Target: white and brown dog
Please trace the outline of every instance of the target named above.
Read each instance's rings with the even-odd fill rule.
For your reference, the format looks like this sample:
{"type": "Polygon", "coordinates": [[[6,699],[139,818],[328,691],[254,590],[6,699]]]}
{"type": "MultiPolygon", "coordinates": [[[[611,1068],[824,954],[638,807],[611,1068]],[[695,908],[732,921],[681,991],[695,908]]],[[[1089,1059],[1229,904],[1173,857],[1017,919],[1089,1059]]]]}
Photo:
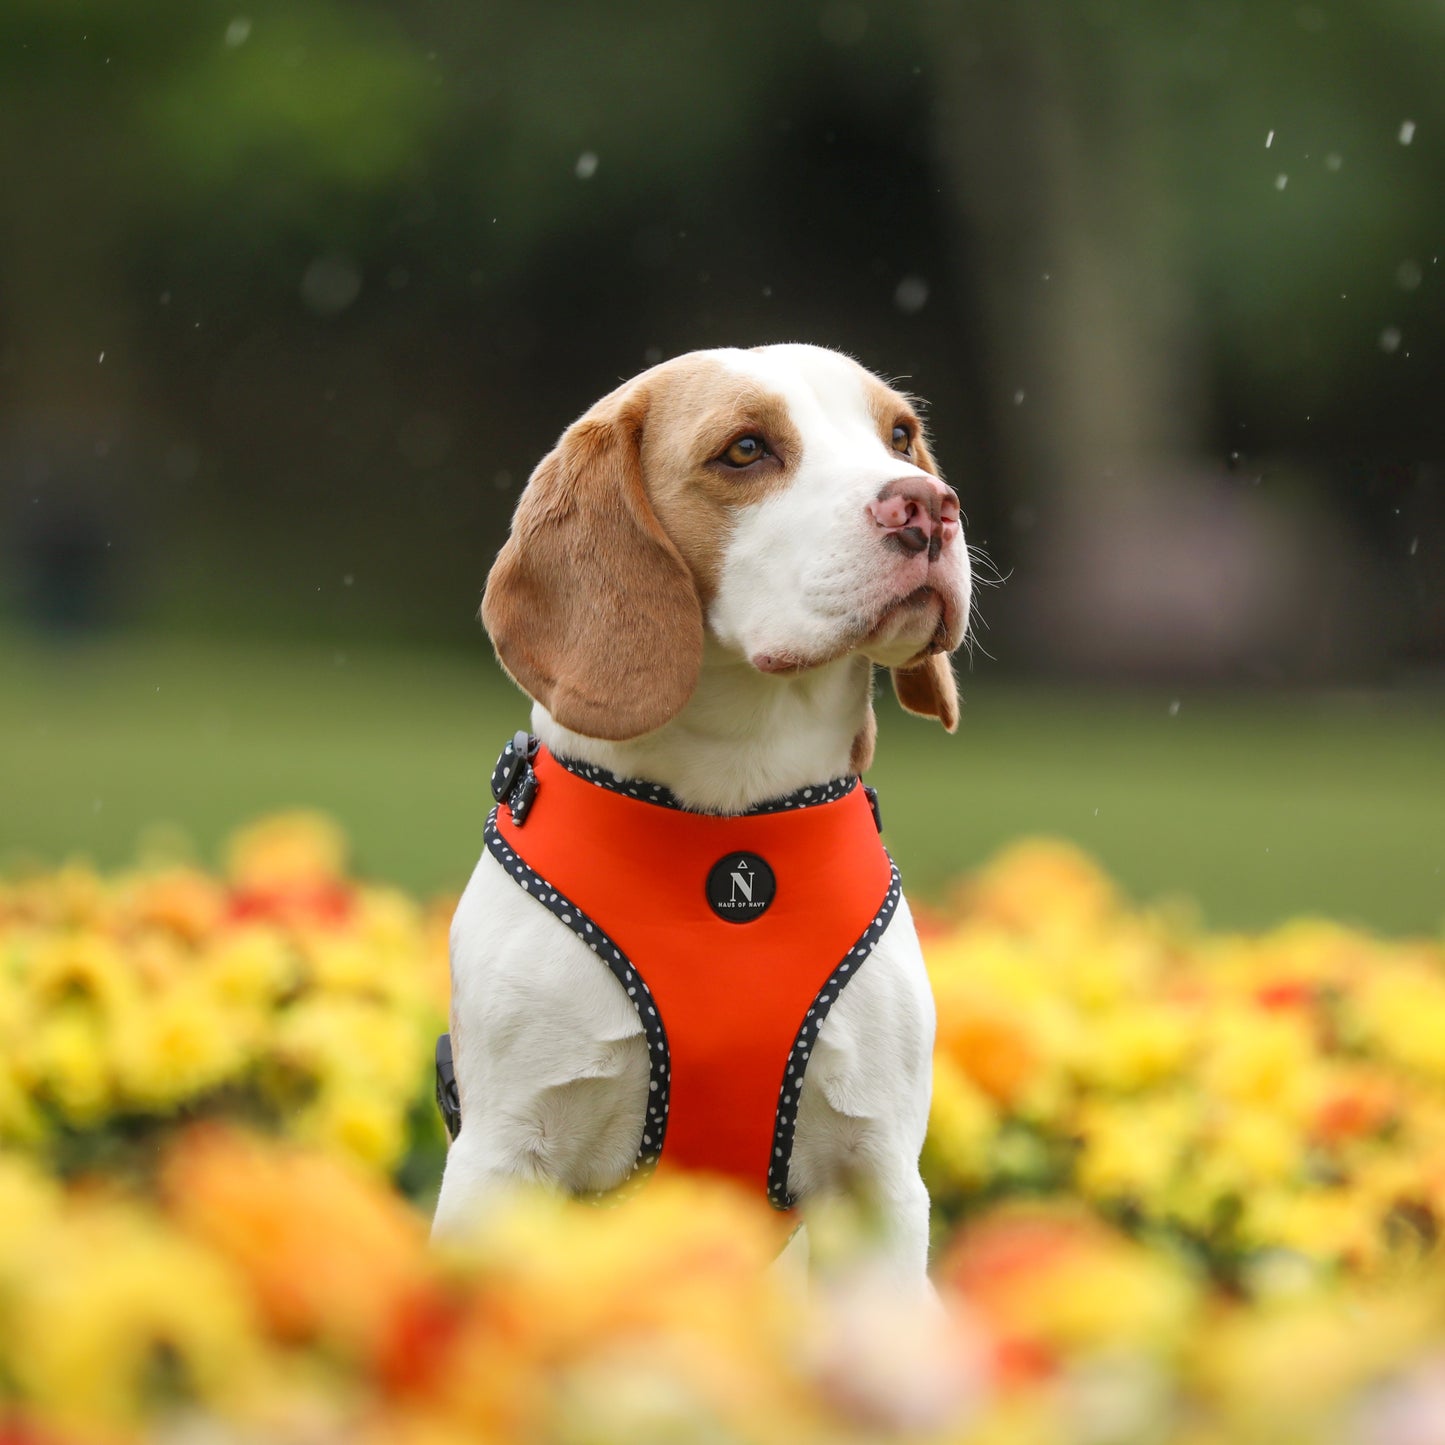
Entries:
{"type": "MultiPolygon", "coordinates": [[[[966,635],[972,580],[956,494],[940,480],[911,401],[844,356],[811,345],[691,353],[650,369],[604,398],[571,426],[531,478],[488,582],[481,614],[505,670],[533,698],[532,733],[570,777],[697,814],[737,817],[839,796],[873,755],[872,667],[887,666],[904,707],[956,728],[958,703],[949,656],[966,635]]],[[[504,1181],[543,1181],[578,1194],[614,1189],[658,1154],[658,1086],[668,1087],[657,1036],[622,965],[559,906],[549,907],[505,841],[492,834],[453,919],[451,1027],[463,1125],[449,1152],[433,1228],[440,1234],[465,1228],[504,1181]]],[[[781,1177],[770,1190],[776,1203],[802,1205],[840,1190],[864,1197],[885,1221],[889,1255],[903,1281],[926,1277],[929,1201],[917,1167],[929,1109],[934,1010],[919,944],[894,874],[893,894],[856,975],[832,990],[825,1022],[802,1034],[781,1177]]]]}

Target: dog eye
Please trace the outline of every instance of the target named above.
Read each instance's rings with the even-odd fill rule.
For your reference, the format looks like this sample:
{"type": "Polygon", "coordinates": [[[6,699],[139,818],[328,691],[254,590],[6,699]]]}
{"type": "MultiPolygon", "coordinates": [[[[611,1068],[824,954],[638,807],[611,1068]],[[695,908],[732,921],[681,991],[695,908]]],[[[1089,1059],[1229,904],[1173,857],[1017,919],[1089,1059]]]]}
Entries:
{"type": "Polygon", "coordinates": [[[759,436],[749,435],[735,440],[722,455],[721,459],[728,465],[735,468],[745,468],[769,454],[765,442],[759,436]]]}
{"type": "Polygon", "coordinates": [[[911,452],[913,436],[911,430],[903,424],[898,424],[892,429],[892,449],[903,455],[907,455],[911,452]]]}

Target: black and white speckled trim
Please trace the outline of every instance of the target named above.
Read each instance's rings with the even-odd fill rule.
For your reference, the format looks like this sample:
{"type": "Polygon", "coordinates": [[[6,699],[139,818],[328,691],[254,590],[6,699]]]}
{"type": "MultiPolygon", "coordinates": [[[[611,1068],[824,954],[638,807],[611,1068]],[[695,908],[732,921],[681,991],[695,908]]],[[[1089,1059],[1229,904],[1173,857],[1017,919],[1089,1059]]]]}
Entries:
{"type": "MultiPolygon", "coordinates": [[[[605,768],[558,756],[555,760],[568,771],[589,782],[624,796],[680,811],[708,811],[688,808],[665,785],[639,780],[622,779],[605,768]]],[[[725,816],[754,816],[784,812],[831,802],[847,796],[858,783],[856,776],[846,776],[796,790],[788,794],[753,805],[739,813],[725,816]]]]}
{"type": "Polygon", "coordinates": [[[901,879],[896,865],[890,859],[891,875],[888,892],[873,919],[821,988],[800,1027],[789,1055],[779,1097],[767,1185],[769,1201],[778,1209],[790,1209],[795,1202],[787,1187],[798,1105],[808,1061],[814,1044],[833,1003],[873,950],[894,914],[901,895],[901,879]]]}
{"type": "MultiPolygon", "coordinates": [[[[516,883],[550,911],[602,960],[624,987],[644,1029],[648,1049],[650,1073],[648,1108],[634,1170],[621,1189],[640,1183],[656,1162],[663,1146],[668,1117],[670,1086],[670,1056],[665,1030],[650,989],[630,960],[598,925],[531,868],[512,850],[496,826],[496,808],[489,815],[484,832],[486,847],[516,883]]],[[[589,1196],[609,1201],[620,1196],[617,1189],[589,1196]]]]}

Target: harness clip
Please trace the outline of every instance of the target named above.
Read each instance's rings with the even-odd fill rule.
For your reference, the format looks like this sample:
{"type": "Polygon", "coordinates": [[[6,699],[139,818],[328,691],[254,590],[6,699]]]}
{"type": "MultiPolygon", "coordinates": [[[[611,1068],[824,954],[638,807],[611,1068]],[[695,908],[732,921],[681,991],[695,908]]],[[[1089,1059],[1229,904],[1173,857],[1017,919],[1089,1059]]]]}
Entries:
{"type": "Polygon", "coordinates": [[[515,825],[521,826],[535,799],[539,787],[531,765],[540,744],[524,730],[520,730],[503,749],[491,776],[491,791],[498,804],[508,804],[515,825]]]}
{"type": "Polygon", "coordinates": [[[864,783],[863,788],[870,805],[877,830],[881,835],[883,826],[877,790],[871,786],[864,783]]]}
{"type": "Polygon", "coordinates": [[[455,1140],[459,1133],[461,1125],[461,1116],[459,1094],[454,1071],[450,1034],[442,1034],[437,1041],[435,1058],[436,1066],[436,1078],[435,1093],[437,1103],[450,1139],[455,1140]]]}

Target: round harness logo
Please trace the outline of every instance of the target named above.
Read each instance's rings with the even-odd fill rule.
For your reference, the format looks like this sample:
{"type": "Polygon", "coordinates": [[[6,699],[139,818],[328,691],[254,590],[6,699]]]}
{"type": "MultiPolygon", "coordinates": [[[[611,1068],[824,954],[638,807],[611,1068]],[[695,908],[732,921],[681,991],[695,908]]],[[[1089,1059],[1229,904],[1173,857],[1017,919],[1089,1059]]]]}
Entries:
{"type": "Polygon", "coordinates": [[[719,860],[709,872],[706,888],[709,905],[718,916],[728,922],[743,923],[755,920],[770,906],[776,893],[775,877],[768,863],[759,856],[748,852],[731,852],[719,860]]]}

